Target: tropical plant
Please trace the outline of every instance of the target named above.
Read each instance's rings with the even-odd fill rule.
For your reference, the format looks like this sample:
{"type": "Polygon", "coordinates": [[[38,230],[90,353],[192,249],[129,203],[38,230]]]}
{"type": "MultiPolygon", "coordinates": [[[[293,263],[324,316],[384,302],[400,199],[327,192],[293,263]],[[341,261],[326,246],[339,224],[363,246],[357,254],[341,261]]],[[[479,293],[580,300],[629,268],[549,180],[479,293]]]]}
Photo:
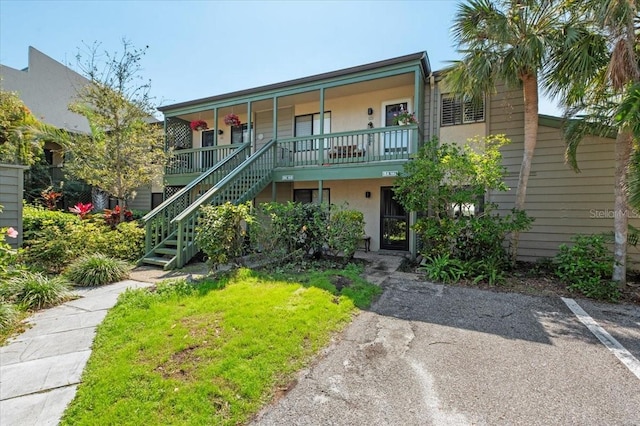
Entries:
{"type": "Polygon", "coordinates": [[[428,279],[439,282],[454,282],[460,280],[465,274],[465,268],[463,263],[458,259],[450,257],[447,253],[425,258],[425,265],[420,268],[425,271],[425,272],[428,279]]]}
{"type": "Polygon", "coordinates": [[[78,202],[75,206],[69,208],[69,212],[77,214],[80,218],[81,219],[85,219],[91,212],[93,208],[93,204],[91,203],[82,203],[78,202]]]}
{"type": "MultiPolygon", "coordinates": [[[[472,102],[480,102],[486,94],[495,91],[496,85],[503,82],[509,87],[522,89],[524,100],[524,149],[516,191],[515,210],[524,210],[528,181],[537,140],[538,124],[538,92],[540,81],[544,86],[548,80],[547,73],[550,69],[546,65],[550,52],[564,38],[563,3],[555,0],[469,0],[459,5],[452,28],[454,39],[463,58],[445,70],[445,84],[452,92],[466,95],[472,102]]],[[[516,259],[519,236],[517,232],[512,235],[511,254],[513,263],[516,259]]]]}
{"type": "Polygon", "coordinates": [[[615,235],[612,280],[622,287],[626,282],[626,259],[628,234],[629,200],[627,189],[627,173],[630,168],[634,143],[634,129],[638,130],[633,104],[637,105],[636,95],[637,85],[640,81],[640,1],[636,0],[567,0],[568,9],[581,26],[566,29],[563,44],[550,59],[549,64],[555,69],[552,74],[553,94],[559,96],[566,108],[568,118],[575,118],[566,129],[567,149],[566,153],[569,164],[578,172],[577,151],[580,142],[585,135],[615,136],[614,205],[614,231],[615,235]]]}
{"type": "Polygon", "coordinates": [[[42,201],[46,207],[50,210],[56,210],[58,201],[62,197],[62,193],[55,190],[51,187],[49,187],[41,192],[42,201]]]}
{"type": "Polygon", "coordinates": [[[123,280],[128,278],[131,267],[128,263],[118,259],[111,258],[100,253],[83,256],[72,263],[65,272],[66,278],[77,285],[82,286],[99,286],[123,280]]]}

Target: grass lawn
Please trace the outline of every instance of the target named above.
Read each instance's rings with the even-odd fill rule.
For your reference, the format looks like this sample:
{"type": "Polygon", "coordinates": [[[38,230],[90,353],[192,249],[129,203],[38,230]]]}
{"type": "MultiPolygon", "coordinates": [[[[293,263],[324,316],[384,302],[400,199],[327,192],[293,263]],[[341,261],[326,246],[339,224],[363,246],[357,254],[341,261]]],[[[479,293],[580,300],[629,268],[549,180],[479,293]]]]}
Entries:
{"type": "Polygon", "coordinates": [[[365,307],[379,293],[378,288],[359,279],[360,267],[350,266],[342,271],[335,270],[298,275],[305,283],[286,273],[272,275],[242,269],[229,277],[192,284],[182,281],[162,284],[153,292],[139,290],[125,292],[99,328],[91,356],[76,397],[65,413],[62,424],[168,424],[239,424],[248,421],[279,389],[287,386],[296,372],[308,362],[318,350],[329,342],[331,335],[348,324],[358,305],[365,307]]]}

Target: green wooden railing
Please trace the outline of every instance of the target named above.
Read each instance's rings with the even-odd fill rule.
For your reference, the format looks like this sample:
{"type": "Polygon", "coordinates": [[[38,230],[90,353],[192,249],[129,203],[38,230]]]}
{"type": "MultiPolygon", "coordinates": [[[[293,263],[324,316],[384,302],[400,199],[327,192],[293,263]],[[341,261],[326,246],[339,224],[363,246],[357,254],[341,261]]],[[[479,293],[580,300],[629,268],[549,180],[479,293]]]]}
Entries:
{"type": "Polygon", "coordinates": [[[223,151],[218,149],[218,153],[229,152],[225,158],[175,194],[166,200],[142,218],[145,223],[145,256],[148,255],[166,239],[176,233],[177,227],[173,220],[177,216],[190,206],[203,194],[224,178],[250,155],[250,142],[235,146],[233,150],[223,151]]]}
{"type": "Polygon", "coordinates": [[[217,146],[177,150],[173,151],[169,164],[165,169],[165,174],[170,175],[205,172],[215,165],[221,160],[225,158],[232,152],[238,149],[242,145],[222,145],[217,146]]]}
{"type": "Polygon", "coordinates": [[[348,163],[362,163],[398,159],[408,159],[409,155],[417,152],[420,137],[418,125],[407,125],[327,134],[322,136],[310,136],[281,139],[277,141],[277,167],[289,167],[315,165],[326,165],[348,163]]]}
{"type": "Polygon", "coordinates": [[[172,226],[177,227],[177,252],[176,267],[181,268],[199,251],[194,242],[195,238],[195,230],[198,220],[200,207],[207,204],[220,205],[226,202],[238,204],[252,199],[271,182],[273,169],[275,165],[276,155],[276,143],[272,140],[228,174],[221,180],[171,221],[172,226]]]}

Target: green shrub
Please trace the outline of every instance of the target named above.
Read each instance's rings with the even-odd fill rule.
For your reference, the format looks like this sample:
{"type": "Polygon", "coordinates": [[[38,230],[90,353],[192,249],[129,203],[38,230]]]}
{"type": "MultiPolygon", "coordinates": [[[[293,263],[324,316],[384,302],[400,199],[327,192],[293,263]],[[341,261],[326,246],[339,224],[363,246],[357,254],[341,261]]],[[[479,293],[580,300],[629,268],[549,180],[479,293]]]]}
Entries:
{"type": "Polygon", "coordinates": [[[228,202],[220,206],[205,206],[201,208],[196,233],[195,241],[199,248],[207,255],[209,265],[214,269],[231,259],[235,260],[242,255],[246,232],[246,226],[254,221],[251,212],[251,202],[235,205],[228,202]]]}
{"type": "Polygon", "coordinates": [[[21,275],[10,279],[6,286],[1,289],[3,294],[0,294],[6,300],[21,305],[26,309],[41,309],[47,307],[54,306],[69,300],[72,296],[69,290],[69,282],[61,276],[50,278],[41,273],[27,272],[23,272],[21,275]]]}
{"type": "Polygon", "coordinates": [[[577,235],[571,239],[575,242],[571,247],[563,243],[559,248],[559,253],[555,256],[556,274],[567,286],[571,290],[576,290],[588,297],[614,301],[620,297],[620,293],[615,283],[610,280],[613,269],[614,259],[612,255],[605,245],[605,237],[598,235],[577,235]]]}
{"type": "Polygon", "coordinates": [[[60,211],[56,211],[48,210],[41,206],[25,205],[23,208],[23,242],[25,247],[30,246],[34,240],[40,239],[43,231],[51,227],[56,227],[59,229],[65,229],[68,224],[78,224],[82,221],[78,216],[60,211]]]}
{"type": "Polygon", "coordinates": [[[19,316],[18,310],[16,308],[13,304],[4,301],[0,301],[0,333],[4,332],[11,328],[16,322],[19,316]]]}
{"type": "Polygon", "coordinates": [[[129,261],[135,261],[144,255],[144,229],[139,227],[136,222],[120,223],[113,229],[101,220],[79,220],[77,216],[68,213],[56,212],[49,212],[31,208],[39,219],[31,222],[33,226],[30,238],[25,244],[25,249],[20,258],[25,262],[53,273],[58,273],[74,260],[85,254],[102,253],[108,256],[129,261]],[[50,215],[51,220],[39,220],[46,215],[41,212],[54,213],[50,215]]]}
{"type": "Polygon", "coordinates": [[[131,267],[129,264],[121,260],[108,257],[99,253],[84,256],[71,263],[64,275],[74,283],[81,286],[98,286],[123,280],[128,278],[131,267]]]}
{"type": "Polygon", "coordinates": [[[504,216],[491,214],[491,206],[487,206],[486,211],[479,216],[451,218],[421,217],[414,227],[422,243],[421,254],[427,258],[446,254],[453,258],[473,262],[478,262],[489,258],[493,259],[494,265],[504,269],[507,265],[507,254],[504,244],[506,236],[512,232],[521,232],[530,228],[533,221],[524,211],[513,210],[511,214],[504,216]]]}
{"type": "Polygon", "coordinates": [[[327,243],[330,251],[335,257],[339,253],[343,253],[346,262],[352,258],[364,233],[364,216],[362,212],[355,210],[348,209],[344,206],[340,207],[332,206],[329,221],[327,233],[327,243]]]}
{"type": "Polygon", "coordinates": [[[426,263],[422,268],[425,272],[427,277],[431,280],[439,282],[453,282],[459,280],[465,276],[465,268],[463,263],[458,259],[453,258],[448,254],[440,254],[435,256],[426,258],[426,263]]]}
{"type": "Polygon", "coordinates": [[[288,255],[298,252],[305,256],[320,256],[327,239],[327,229],[328,207],[324,205],[288,202],[289,203],[273,203],[260,204],[260,219],[267,221],[256,228],[256,232],[269,231],[256,239],[264,241],[267,237],[270,241],[262,245],[264,248],[272,246],[275,250],[274,256],[282,254],[288,255]]]}

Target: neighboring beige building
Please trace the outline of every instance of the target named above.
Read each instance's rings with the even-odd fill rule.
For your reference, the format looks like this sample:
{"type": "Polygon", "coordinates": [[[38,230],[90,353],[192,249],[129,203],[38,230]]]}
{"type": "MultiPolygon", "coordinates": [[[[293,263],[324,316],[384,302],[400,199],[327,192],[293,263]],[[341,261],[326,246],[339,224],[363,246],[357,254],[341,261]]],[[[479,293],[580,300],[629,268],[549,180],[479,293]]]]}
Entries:
{"type": "MultiPolygon", "coordinates": [[[[0,64],[0,88],[4,91],[15,92],[38,120],[69,132],[83,133],[89,133],[90,129],[86,118],[69,110],[67,106],[74,101],[79,89],[88,84],[89,80],[71,69],[32,47],[28,49],[28,67],[21,69],[16,69],[0,64]]],[[[161,201],[162,186],[161,182],[149,187],[138,189],[136,198],[128,201],[128,208],[146,211],[150,210],[161,201]]],[[[51,166],[51,174],[54,181],[64,180],[63,166],[64,160],[61,147],[54,143],[47,142],[44,147],[46,160],[51,166]]]]}

